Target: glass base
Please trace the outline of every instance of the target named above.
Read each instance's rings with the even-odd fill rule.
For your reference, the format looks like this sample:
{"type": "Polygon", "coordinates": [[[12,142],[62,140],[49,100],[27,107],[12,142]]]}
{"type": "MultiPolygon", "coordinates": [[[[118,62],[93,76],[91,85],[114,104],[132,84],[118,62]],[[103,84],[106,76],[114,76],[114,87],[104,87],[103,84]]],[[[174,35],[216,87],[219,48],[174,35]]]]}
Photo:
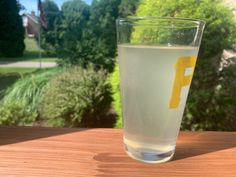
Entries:
{"type": "Polygon", "coordinates": [[[133,148],[130,146],[126,144],[124,144],[125,146],[126,153],[132,158],[142,162],[149,163],[153,164],[166,162],[172,159],[174,155],[175,149],[175,147],[173,147],[173,150],[170,150],[166,152],[155,150],[137,148],[133,148]]]}

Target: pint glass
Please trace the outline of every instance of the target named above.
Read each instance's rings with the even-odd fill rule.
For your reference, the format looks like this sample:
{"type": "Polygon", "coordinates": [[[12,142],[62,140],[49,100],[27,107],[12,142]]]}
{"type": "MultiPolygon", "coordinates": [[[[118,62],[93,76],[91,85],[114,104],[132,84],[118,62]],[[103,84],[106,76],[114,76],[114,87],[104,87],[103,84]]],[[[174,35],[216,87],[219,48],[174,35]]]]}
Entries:
{"type": "Polygon", "coordinates": [[[125,150],[132,158],[149,163],[158,163],[170,160],[173,156],[175,151],[176,141],[178,135],[183,114],[195,66],[204,28],[204,22],[192,19],[170,18],[148,17],[134,17],[136,18],[118,19],[117,22],[118,53],[118,61],[120,68],[120,84],[122,104],[122,108],[125,150]]]}

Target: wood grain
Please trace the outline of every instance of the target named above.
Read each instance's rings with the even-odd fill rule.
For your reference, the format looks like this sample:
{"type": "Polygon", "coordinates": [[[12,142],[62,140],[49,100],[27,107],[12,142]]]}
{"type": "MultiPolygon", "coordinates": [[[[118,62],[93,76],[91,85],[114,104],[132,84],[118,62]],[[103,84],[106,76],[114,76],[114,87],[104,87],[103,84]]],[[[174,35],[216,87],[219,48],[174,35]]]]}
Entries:
{"type": "Polygon", "coordinates": [[[70,129],[48,128],[24,127],[10,127],[0,126],[0,177],[94,177],[154,177],[158,176],[163,177],[219,177],[236,177],[236,132],[181,132],[179,136],[175,158],[171,161],[163,164],[151,165],[145,164],[134,160],[128,157],[123,150],[122,139],[122,130],[116,129],[70,129]]]}

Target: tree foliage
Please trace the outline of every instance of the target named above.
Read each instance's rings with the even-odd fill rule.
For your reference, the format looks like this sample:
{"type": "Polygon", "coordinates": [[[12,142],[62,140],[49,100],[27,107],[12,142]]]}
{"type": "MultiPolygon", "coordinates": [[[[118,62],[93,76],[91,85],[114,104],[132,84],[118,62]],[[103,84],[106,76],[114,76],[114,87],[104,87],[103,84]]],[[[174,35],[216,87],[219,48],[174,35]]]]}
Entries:
{"type": "Polygon", "coordinates": [[[47,23],[47,28],[42,27],[41,30],[41,47],[45,50],[47,55],[50,56],[56,56],[56,49],[58,37],[57,29],[60,21],[61,15],[61,13],[56,3],[50,0],[45,0],[42,4],[43,9],[44,11],[45,19],[47,23]]]}
{"type": "Polygon", "coordinates": [[[103,54],[104,58],[114,59],[116,52],[116,29],[115,20],[118,18],[119,14],[119,10],[118,8],[121,2],[121,0],[109,0],[111,1],[103,0],[99,0],[101,1],[94,0],[91,6],[91,13],[90,22],[89,22],[93,30],[93,34],[96,36],[97,40],[101,42],[103,44],[101,45],[97,45],[98,48],[102,48],[99,50],[103,51],[103,54]]]}
{"type": "Polygon", "coordinates": [[[64,62],[71,64],[79,64],[83,65],[83,64],[86,60],[86,52],[82,50],[86,49],[87,48],[82,45],[86,45],[85,41],[83,40],[85,39],[87,34],[86,30],[87,26],[87,22],[89,18],[89,6],[84,2],[80,0],[72,0],[74,1],[69,1],[64,3],[62,7],[62,17],[59,29],[59,40],[58,47],[57,51],[58,51],[60,57],[63,58],[64,62]]]}
{"type": "MultiPolygon", "coordinates": [[[[54,47],[56,48],[56,52],[61,59],[62,57],[61,63],[66,64],[74,65],[78,64],[83,67],[86,68],[89,63],[93,63],[98,68],[104,68],[110,71],[112,71],[114,64],[114,59],[116,55],[116,32],[115,21],[119,15],[119,6],[122,0],[113,0],[109,1],[103,0],[98,1],[94,0],[90,6],[81,0],[74,0],[65,2],[62,6],[61,12],[58,18],[54,18],[53,13],[50,13],[53,8],[53,1],[47,0],[43,3],[47,21],[48,21],[49,25],[48,29],[43,29],[43,46],[49,53],[50,51],[54,52],[54,47]],[[55,27],[50,25],[56,23],[55,27]]],[[[55,8],[57,12],[57,8],[55,8]]]]}
{"type": "Polygon", "coordinates": [[[116,38],[115,21],[118,16],[118,7],[120,3],[120,0],[105,1],[105,0],[98,1],[94,0],[91,6],[89,6],[81,0],[75,0],[64,3],[62,7],[62,18],[60,30],[59,44],[58,51],[64,62],[71,64],[78,64],[83,67],[86,67],[89,63],[93,63],[96,67],[111,70],[113,69],[114,58],[116,53],[116,38]]]}
{"type": "MultiPolygon", "coordinates": [[[[222,72],[220,69],[221,57],[223,50],[231,47],[236,37],[236,27],[232,12],[227,8],[218,0],[179,0],[175,1],[169,0],[147,0],[149,1],[142,0],[137,10],[136,16],[150,16],[194,18],[206,21],[206,26],[202,41],[197,64],[186,108],[184,119],[183,128],[195,130],[201,129],[210,130],[224,130],[226,129],[225,125],[235,120],[235,116],[229,115],[230,109],[232,112],[233,103],[232,96],[227,92],[228,88],[232,86],[229,82],[227,86],[223,83],[227,80],[235,81],[235,77],[232,77],[232,73],[227,75],[222,74],[229,68],[224,68],[222,72]]],[[[233,128],[235,131],[236,127],[233,128]]],[[[227,130],[232,130],[228,128],[227,130]]]]}
{"type": "Polygon", "coordinates": [[[1,0],[0,3],[0,55],[2,55],[6,57],[19,57],[23,55],[23,52],[25,48],[24,41],[24,30],[21,17],[19,14],[20,8],[17,1],[15,0],[1,0]]]}
{"type": "Polygon", "coordinates": [[[140,0],[121,0],[121,4],[119,6],[119,16],[122,17],[134,16],[140,0]]]}

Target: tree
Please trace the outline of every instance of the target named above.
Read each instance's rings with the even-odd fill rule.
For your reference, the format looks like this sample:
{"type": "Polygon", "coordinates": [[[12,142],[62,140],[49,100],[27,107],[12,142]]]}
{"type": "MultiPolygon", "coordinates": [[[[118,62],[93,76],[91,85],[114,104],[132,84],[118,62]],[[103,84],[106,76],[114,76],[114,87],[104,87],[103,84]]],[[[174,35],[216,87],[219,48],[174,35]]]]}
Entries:
{"type": "Polygon", "coordinates": [[[103,0],[97,1],[99,0],[94,0],[91,6],[90,14],[90,20],[89,25],[91,26],[92,32],[94,36],[97,40],[98,42],[96,46],[95,46],[97,50],[101,51],[102,56],[105,61],[106,61],[106,65],[110,71],[113,70],[114,64],[114,60],[116,53],[116,29],[115,20],[118,18],[119,14],[119,6],[121,2],[121,0],[103,0]]]}
{"type": "Polygon", "coordinates": [[[119,16],[121,17],[134,16],[140,0],[121,0],[121,4],[119,6],[119,16]]]}
{"type": "Polygon", "coordinates": [[[43,9],[45,17],[45,19],[47,23],[47,28],[42,27],[41,30],[41,44],[42,48],[46,51],[47,55],[51,56],[55,56],[56,54],[56,48],[58,36],[57,29],[61,17],[61,13],[57,5],[57,4],[50,0],[45,0],[42,4],[43,9]]]}
{"type": "Polygon", "coordinates": [[[99,1],[94,0],[90,8],[87,4],[80,0],[72,0],[74,1],[69,1],[63,4],[62,9],[62,18],[59,31],[59,41],[58,52],[63,59],[62,61],[73,65],[78,64],[81,66],[86,68],[89,63],[93,63],[97,68],[103,68],[112,71],[114,63],[114,59],[116,54],[116,32],[115,21],[118,17],[118,7],[120,3],[120,0],[115,0],[107,1],[103,0],[99,1]]]}
{"type": "Polygon", "coordinates": [[[16,0],[1,0],[0,3],[0,54],[6,57],[19,57],[23,55],[23,52],[25,48],[24,41],[24,30],[21,17],[19,14],[19,9],[20,11],[18,4],[16,0]]]}
{"type": "MultiPolygon", "coordinates": [[[[195,70],[194,78],[192,83],[184,117],[183,128],[186,129],[197,130],[201,129],[210,130],[226,130],[225,125],[231,123],[235,117],[229,116],[229,111],[233,106],[234,101],[232,95],[226,94],[224,93],[230,87],[230,83],[226,84],[225,85],[226,75],[223,74],[227,68],[222,71],[219,70],[223,49],[230,48],[232,45],[236,36],[236,25],[231,11],[222,5],[221,1],[217,0],[178,0],[174,1],[170,0],[150,0],[148,1],[142,0],[137,10],[136,15],[139,16],[150,16],[173,17],[177,17],[201,19],[206,21],[206,26],[199,54],[197,66],[195,70]]],[[[236,80],[232,76],[231,79],[236,80]]],[[[236,127],[233,127],[234,131],[236,127]]]]}
{"type": "Polygon", "coordinates": [[[89,55],[88,50],[87,52],[86,46],[89,47],[90,40],[87,40],[87,37],[90,33],[87,24],[90,15],[89,10],[89,6],[84,2],[80,0],[72,0],[74,1],[69,1],[64,3],[62,7],[62,17],[58,31],[59,35],[57,51],[59,55],[64,60],[61,60],[65,63],[85,65],[84,64],[87,60],[87,55],[89,55]]]}

